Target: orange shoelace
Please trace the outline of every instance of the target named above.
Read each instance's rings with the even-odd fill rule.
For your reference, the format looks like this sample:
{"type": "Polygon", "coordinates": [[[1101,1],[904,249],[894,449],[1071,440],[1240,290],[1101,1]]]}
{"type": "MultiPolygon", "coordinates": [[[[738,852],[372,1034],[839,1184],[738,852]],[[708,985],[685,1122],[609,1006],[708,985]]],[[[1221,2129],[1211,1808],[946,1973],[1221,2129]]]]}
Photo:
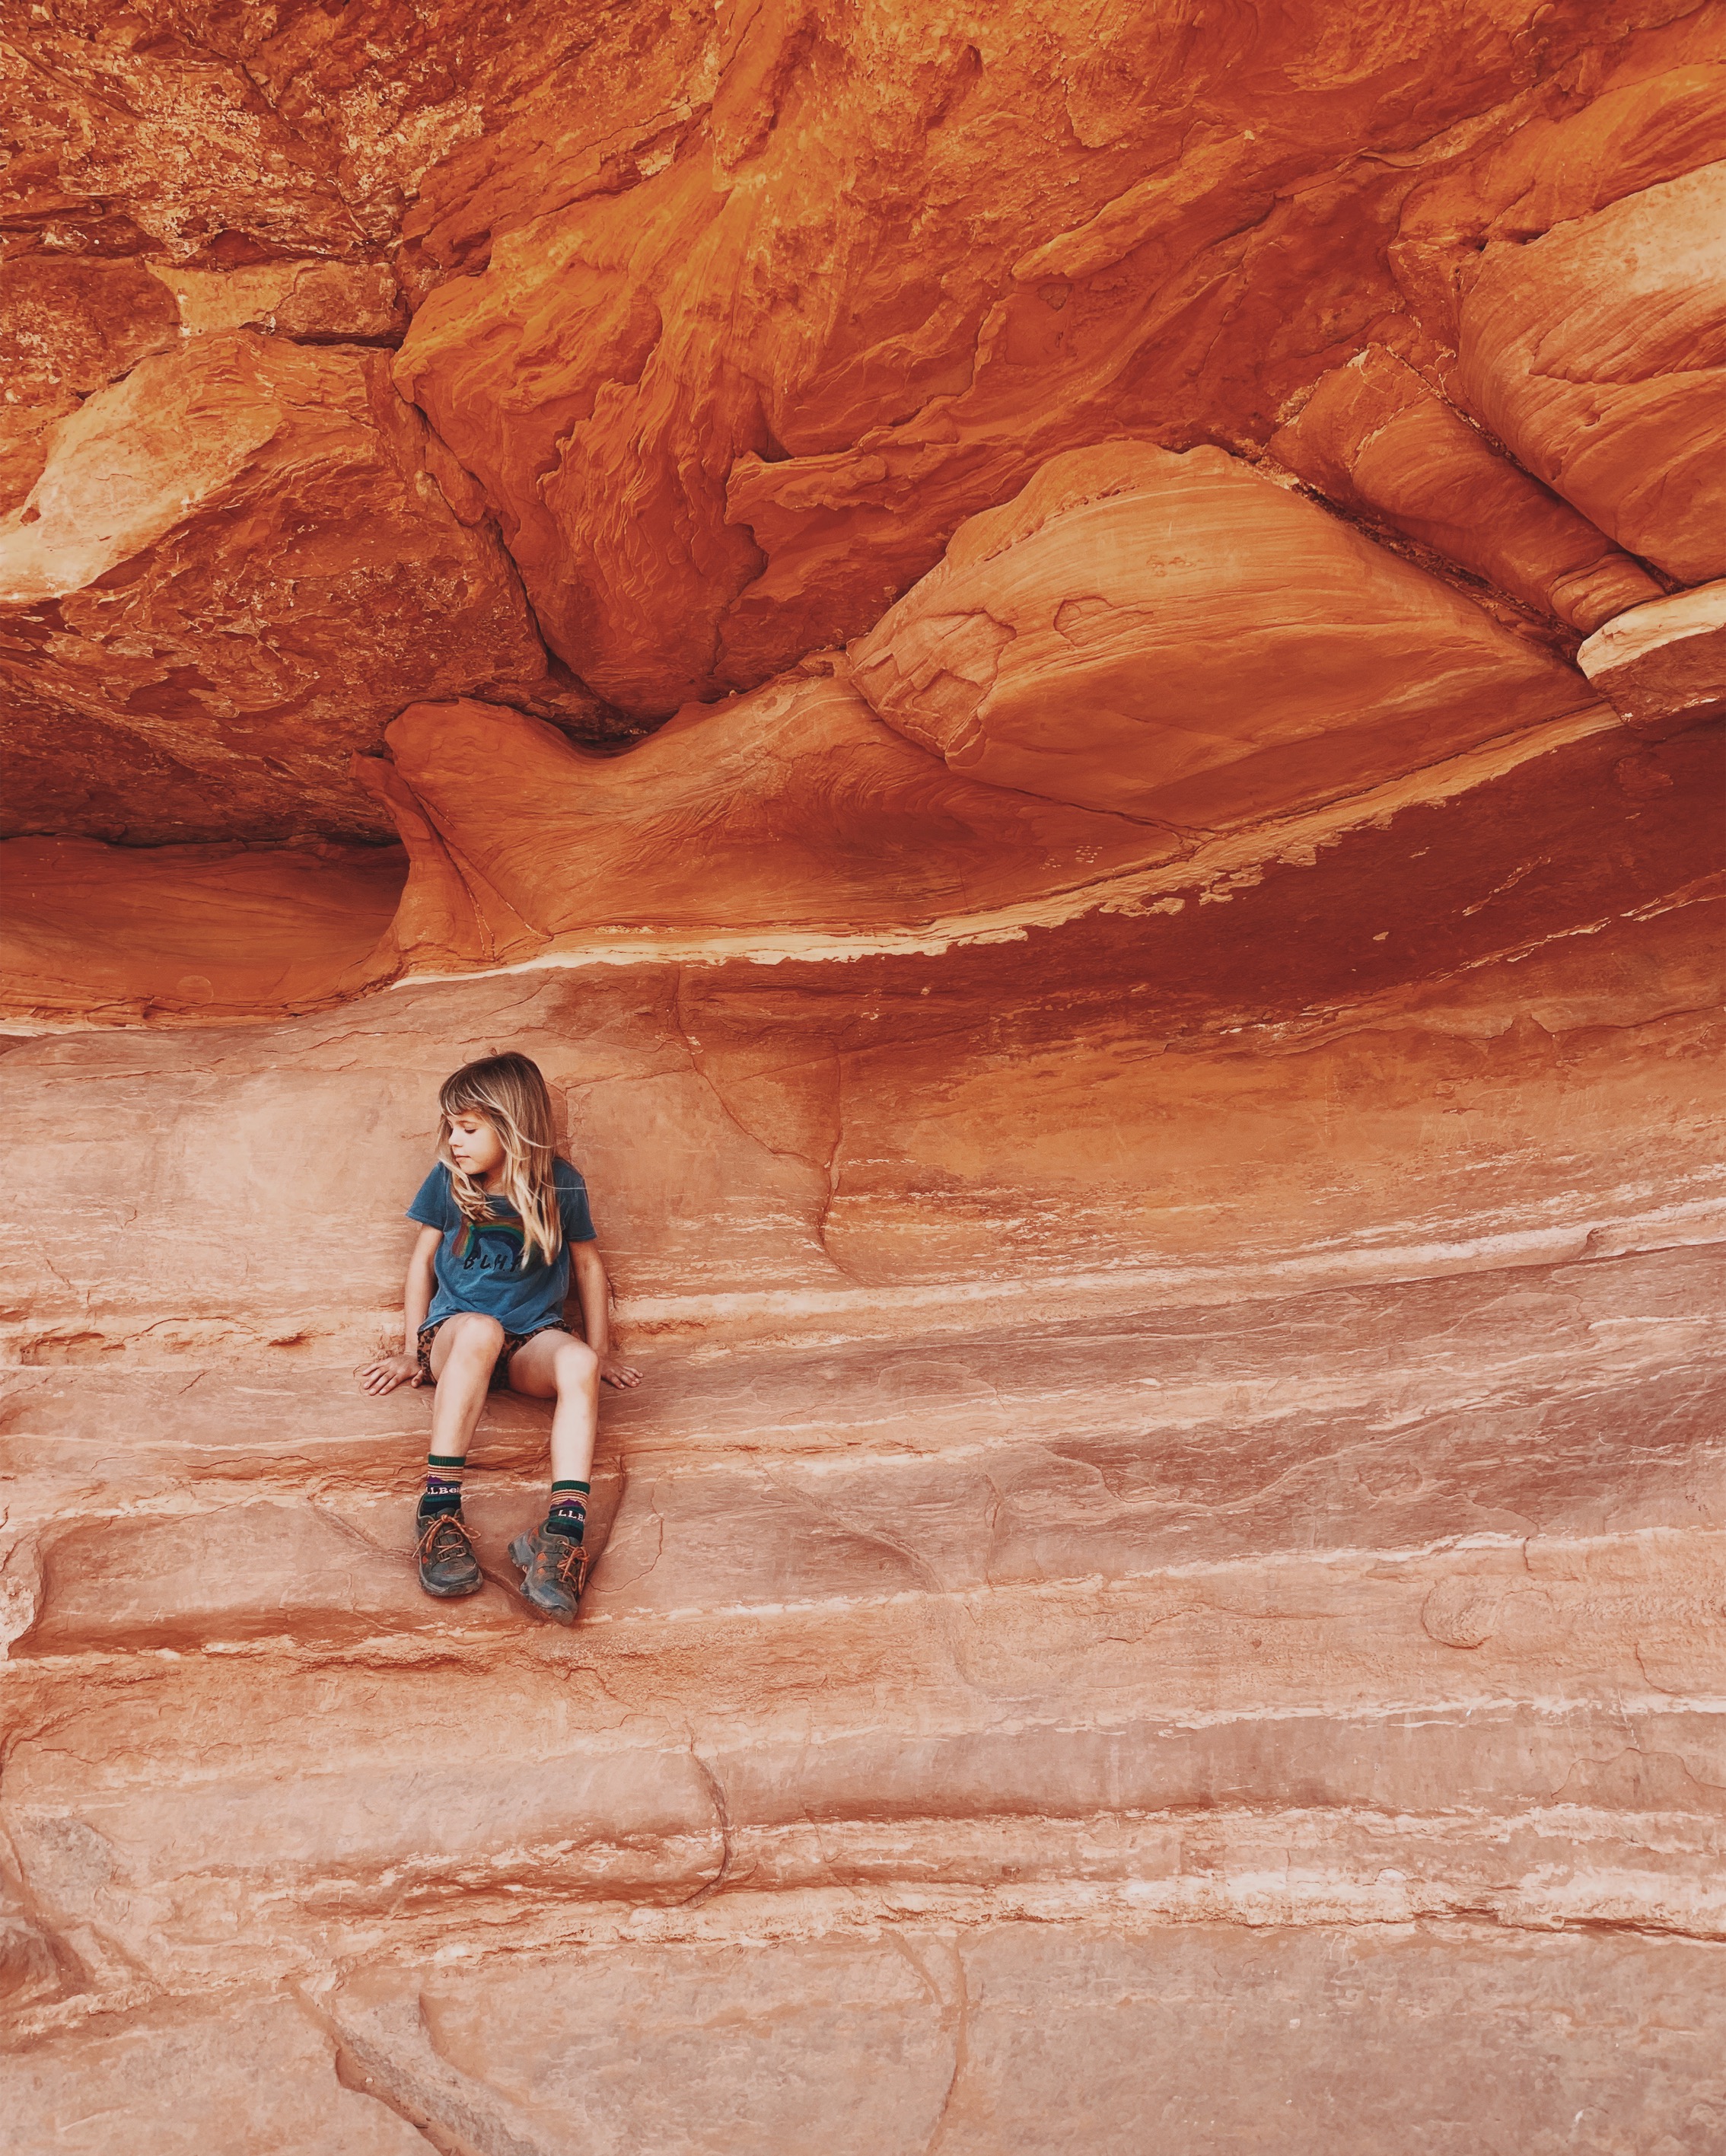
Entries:
{"type": "Polygon", "coordinates": [[[578,1599],[584,1583],[587,1554],[583,1547],[570,1541],[568,1537],[542,1535],[541,1554],[549,1554],[546,1547],[551,1541],[563,1541],[569,1543],[567,1552],[552,1561],[551,1567],[553,1579],[561,1586],[568,1586],[572,1568],[575,1573],[573,1592],[578,1599]]]}
{"type": "Polygon", "coordinates": [[[416,1553],[417,1560],[424,1563],[441,1553],[435,1546],[441,1530],[450,1529],[458,1539],[459,1549],[447,1553],[453,1554],[471,1554],[471,1543],[464,1527],[457,1516],[444,1513],[429,1518],[419,1538],[416,1553]]]}

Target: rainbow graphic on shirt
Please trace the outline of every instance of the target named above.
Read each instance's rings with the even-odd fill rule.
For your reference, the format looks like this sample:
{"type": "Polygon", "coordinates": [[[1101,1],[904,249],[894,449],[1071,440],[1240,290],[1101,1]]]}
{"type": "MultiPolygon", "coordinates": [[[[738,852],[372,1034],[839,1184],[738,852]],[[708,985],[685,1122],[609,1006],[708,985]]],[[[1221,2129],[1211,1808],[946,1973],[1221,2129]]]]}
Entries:
{"type": "Polygon", "coordinates": [[[477,1223],[465,1220],[456,1235],[452,1252],[453,1260],[466,1268],[477,1267],[483,1270],[523,1270],[524,1229],[521,1220],[491,1220],[477,1223]],[[488,1256],[483,1249],[485,1240],[501,1240],[506,1246],[506,1251],[500,1256],[488,1256]]]}

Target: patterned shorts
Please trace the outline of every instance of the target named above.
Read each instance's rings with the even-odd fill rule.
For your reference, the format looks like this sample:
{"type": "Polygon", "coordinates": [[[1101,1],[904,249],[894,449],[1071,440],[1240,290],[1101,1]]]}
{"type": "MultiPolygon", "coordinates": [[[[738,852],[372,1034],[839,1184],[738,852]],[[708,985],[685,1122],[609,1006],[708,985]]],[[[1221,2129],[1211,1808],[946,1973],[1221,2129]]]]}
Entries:
{"type": "MultiPolygon", "coordinates": [[[[527,1341],[546,1332],[567,1332],[567,1328],[555,1322],[526,1332],[506,1332],[490,1378],[488,1390],[505,1389],[508,1387],[510,1367],[514,1353],[527,1341]]],[[[421,1327],[418,1335],[418,1357],[420,1385],[431,1386],[436,1383],[430,1368],[430,1354],[433,1342],[440,1326],[448,1322],[447,1317],[421,1327]]]]}

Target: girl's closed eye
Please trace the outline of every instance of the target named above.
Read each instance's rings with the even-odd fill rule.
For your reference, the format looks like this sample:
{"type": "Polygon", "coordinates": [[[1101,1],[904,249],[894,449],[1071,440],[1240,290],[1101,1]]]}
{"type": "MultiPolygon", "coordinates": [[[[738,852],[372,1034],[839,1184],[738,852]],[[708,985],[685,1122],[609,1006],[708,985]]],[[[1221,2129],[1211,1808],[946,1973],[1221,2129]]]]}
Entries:
{"type": "Polygon", "coordinates": [[[455,1113],[448,1119],[446,1143],[454,1162],[465,1175],[489,1189],[506,1160],[507,1147],[496,1125],[481,1112],[471,1111],[455,1113]]]}

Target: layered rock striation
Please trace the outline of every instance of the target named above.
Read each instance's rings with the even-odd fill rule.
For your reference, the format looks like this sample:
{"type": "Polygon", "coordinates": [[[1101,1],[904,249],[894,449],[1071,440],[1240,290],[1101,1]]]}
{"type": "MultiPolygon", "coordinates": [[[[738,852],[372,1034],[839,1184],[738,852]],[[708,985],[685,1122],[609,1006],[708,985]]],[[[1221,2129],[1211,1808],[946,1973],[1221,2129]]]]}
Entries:
{"type": "Polygon", "coordinates": [[[0,224],[0,736],[8,759],[3,1054],[10,1148],[0,1373],[0,1979],[5,2113],[21,2149],[686,2150],[1506,2149],[1698,2156],[1720,2138],[1726,1575],[1719,1412],[1722,592],[1719,18],[1677,5],[1312,9],[515,8],[0,5],[13,157],[0,224]],[[410,1525],[428,1401],[360,1395],[351,1372],[389,1332],[443,1075],[506,1045],[540,1060],[589,1184],[640,1392],[606,1402],[582,1623],[534,1630],[504,1556],[546,1480],[545,1410],[502,1394],[485,1412],[467,1500],[487,1585],[460,1604],[421,1594],[410,1525]]]}

